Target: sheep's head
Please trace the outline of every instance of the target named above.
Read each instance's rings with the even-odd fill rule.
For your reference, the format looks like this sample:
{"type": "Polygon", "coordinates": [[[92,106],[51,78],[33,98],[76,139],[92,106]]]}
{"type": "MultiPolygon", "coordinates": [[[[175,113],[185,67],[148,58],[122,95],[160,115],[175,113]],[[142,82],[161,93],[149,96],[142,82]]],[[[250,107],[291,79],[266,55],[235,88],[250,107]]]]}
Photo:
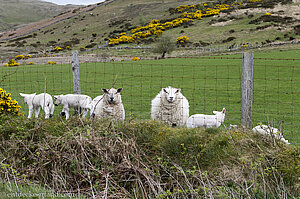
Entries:
{"type": "Polygon", "coordinates": [[[215,111],[212,112],[217,116],[217,120],[222,123],[224,123],[226,109],[224,107],[221,112],[215,111]]]}
{"type": "Polygon", "coordinates": [[[57,106],[61,104],[62,104],[62,95],[56,95],[52,96],[54,97],[54,102],[55,106],[57,106]]]}
{"type": "Polygon", "coordinates": [[[118,88],[117,90],[113,88],[112,88],[108,90],[104,88],[102,88],[103,94],[104,92],[104,97],[108,103],[112,104],[116,104],[120,102],[121,100],[121,96],[120,94],[122,90],[122,88],[118,88]]]}
{"type": "Polygon", "coordinates": [[[35,93],[31,94],[27,94],[19,93],[23,98],[24,96],[24,101],[27,105],[31,100],[32,102],[33,97],[37,94],[35,93]]]}
{"type": "Polygon", "coordinates": [[[164,88],[162,89],[162,93],[163,92],[165,96],[167,101],[171,103],[173,103],[177,98],[178,94],[179,94],[181,89],[173,88],[169,86],[170,87],[164,88]]]}

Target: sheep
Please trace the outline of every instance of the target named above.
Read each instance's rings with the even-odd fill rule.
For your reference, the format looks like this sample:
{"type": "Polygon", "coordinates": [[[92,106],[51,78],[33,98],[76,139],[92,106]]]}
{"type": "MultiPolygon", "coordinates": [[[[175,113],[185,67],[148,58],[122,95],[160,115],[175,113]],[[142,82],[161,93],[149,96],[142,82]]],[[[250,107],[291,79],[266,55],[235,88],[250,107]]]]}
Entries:
{"type": "Polygon", "coordinates": [[[174,88],[170,86],[167,87],[162,89],[152,101],[151,104],[151,119],[154,120],[161,121],[165,123],[174,127],[177,126],[184,126],[189,116],[189,103],[188,101],[183,95],[180,88],[174,88]]]}
{"type": "Polygon", "coordinates": [[[113,88],[108,89],[102,88],[102,91],[104,94],[93,99],[91,109],[91,115],[97,118],[104,118],[108,119],[109,118],[117,120],[125,120],[125,111],[120,94],[123,89],[122,88],[118,88],[117,90],[113,88]]]}
{"type": "Polygon", "coordinates": [[[53,116],[54,108],[52,96],[47,93],[43,93],[36,95],[36,93],[31,94],[27,94],[19,93],[23,98],[24,96],[24,101],[27,105],[28,104],[29,109],[29,113],[28,118],[31,118],[33,112],[35,109],[35,118],[38,118],[40,110],[41,107],[43,111],[44,109],[45,115],[45,119],[49,119],[48,118],[53,116]]]}
{"type": "Polygon", "coordinates": [[[274,138],[282,141],[286,143],[286,144],[290,144],[283,136],[278,129],[270,126],[264,125],[257,125],[259,126],[255,126],[252,130],[253,132],[257,132],[263,135],[268,135],[273,137],[274,135],[274,138]]]}
{"type": "Polygon", "coordinates": [[[91,108],[91,104],[92,100],[91,97],[87,96],[88,95],[72,94],[67,94],[65,95],[54,95],[54,100],[55,106],[57,106],[61,104],[64,106],[63,109],[60,114],[63,116],[65,115],[67,121],[69,118],[69,110],[71,107],[78,108],[83,108],[83,118],[85,118],[87,116],[89,108],[90,110],[91,108]]]}
{"type": "Polygon", "coordinates": [[[224,107],[221,112],[215,111],[212,112],[216,115],[212,115],[196,114],[189,117],[186,124],[187,128],[203,127],[208,128],[216,127],[217,128],[223,123],[224,123],[226,109],[224,107]]]}

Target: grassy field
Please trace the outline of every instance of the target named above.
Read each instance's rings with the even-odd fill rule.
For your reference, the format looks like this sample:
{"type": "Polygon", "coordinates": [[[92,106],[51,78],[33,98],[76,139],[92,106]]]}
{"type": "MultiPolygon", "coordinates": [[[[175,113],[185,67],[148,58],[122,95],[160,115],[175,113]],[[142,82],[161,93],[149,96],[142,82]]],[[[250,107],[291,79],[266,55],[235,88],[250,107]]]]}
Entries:
{"type": "MultiPolygon", "coordinates": [[[[186,96],[190,104],[190,114],[200,113],[211,114],[213,110],[221,110],[224,106],[227,110],[225,125],[234,124],[240,124],[241,107],[242,69],[242,54],[217,57],[209,57],[159,60],[146,60],[134,62],[86,63],[80,64],[81,92],[90,96],[95,97],[102,94],[101,88],[110,88],[116,77],[116,83],[114,87],[123,87],[122,97],[127,117],[136,117],[140,119],[150,119],[150,102],[163,87],[171,86],[181,88],[181,92],[186,96]]],[[[253,124],[271,122],[273,126],[278,127],[281,123],[287,138],[293,143],[299,143],[300,119],[299,111],[300,101],[300,79],[298,75],[300,71],[300,60],[292,60],[297,57],[298,50],[291,51],[277,51],[254,53],[254,93],[253,116],[253,124]]],[[[47,82],[46,89],[51,95],[73,93],[73,85],[71,65],[27,65],[16,68],[0,68],[1,73],[5,79],[0,85],[9,92],[19,101],[26,116],[28,113],[27,108],[19,94],[21,92],[26,93],[43,92],[45,88],[45,76],[47,82]]],[[[55,112],[57,116],[62,107],[58,107],[55,112]]]]}

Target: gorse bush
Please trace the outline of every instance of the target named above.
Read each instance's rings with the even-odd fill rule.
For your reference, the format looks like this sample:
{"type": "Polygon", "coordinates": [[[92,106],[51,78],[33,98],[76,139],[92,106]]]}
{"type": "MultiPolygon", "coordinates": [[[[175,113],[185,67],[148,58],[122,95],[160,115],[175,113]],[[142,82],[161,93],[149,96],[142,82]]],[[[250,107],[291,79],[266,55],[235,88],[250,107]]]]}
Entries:
{"type": "Polygon", "coordinates": [[[21,106],[19,104],[18,106],[18,101],[14,100],[12,100],[11,95],[11,93],[7,93],[6,91],[1,88],[0,89],[0,115],[6,113],[8,113],[18,115],[22,115],[24,114],[20,113],[21,106]]]}
{"type": "Polygon", "coordinates": [[[6,65],[7,67],[16,66],[20,66],[19,62],[18,64],[14,59],[11,59],[11,61],[10,59],[6,65]]]}

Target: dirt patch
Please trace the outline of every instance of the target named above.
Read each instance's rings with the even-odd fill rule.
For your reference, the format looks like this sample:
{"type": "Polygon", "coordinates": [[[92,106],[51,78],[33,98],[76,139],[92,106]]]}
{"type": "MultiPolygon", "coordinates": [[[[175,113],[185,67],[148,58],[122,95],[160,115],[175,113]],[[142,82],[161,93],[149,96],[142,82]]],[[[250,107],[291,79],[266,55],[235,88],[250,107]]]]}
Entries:
{"type": "Polygon", "coordinates": [[[220,22],[212,24],[212,26],[225,26],[233,22],[233,20],[228,20],[230,21],[220,22]]]}

